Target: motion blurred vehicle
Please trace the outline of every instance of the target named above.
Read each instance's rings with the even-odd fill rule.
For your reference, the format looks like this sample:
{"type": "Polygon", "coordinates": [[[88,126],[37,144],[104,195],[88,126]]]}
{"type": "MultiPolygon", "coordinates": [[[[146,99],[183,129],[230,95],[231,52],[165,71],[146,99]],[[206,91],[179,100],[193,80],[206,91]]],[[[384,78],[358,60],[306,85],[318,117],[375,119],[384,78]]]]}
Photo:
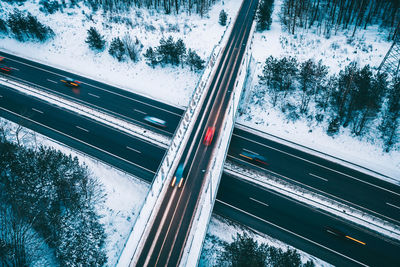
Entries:
{"type": "Polygon", "coordinates": [[[11,72],[11,68],[2,64],[0,64],[0,71],[3,73],[10,73],[11,72]]]}
{"type": "Polygon", "coordinates": [[[325,230],[330,234],[331,234],[341,239],[345,240],[349,240],[357,243],[362,245],[366,245],[366,243],[359,240],[346,234],[339,230],[329,226],[325,226],[325,230]]]}
{"type": "Polygon", "coordinates": [[[79,87],[80,82],[68,77],[64,78],[66,79],[60,80],[60,81],[64,83],[66,86],[71,87],[79,87]]]}
{"type": "Polygon", "coordinates": [[[0,62],[4,60],[4,59],[5,58],[0,56],[0,62]]]}
{"type": "Polygon", "coordinates": [[[144,116],[144,120],[150,124],[152,124],[152,125],[160,127],[165,128],[167,125],[166,121],[160,119],[155,117],[150,116],[146,116],[145,118],[144,116]]]}
{"type": "Polygon", "coordinates": [[[203,143],[205,146],[209,146],[212,142],[215,131],[215,127],[208,127],[206,132],[205,137],[203,141],[203,143]]]}
{"type": "Polygon", "coordinates": [[[184,168],[183,163],[180,163],[176,171],[173,179],[171,185],[173,188],[177,184],[179,189],[182,186],[184,178],[183,179],[183,174],[184,168]]]}
{"type": "Polygon", "coordinates": [[[267,159],[263,156],[253,152],[242,150],[240,154],[239,154],[240,156],[253,161],[263,164],[267,165],[267,159]]]}

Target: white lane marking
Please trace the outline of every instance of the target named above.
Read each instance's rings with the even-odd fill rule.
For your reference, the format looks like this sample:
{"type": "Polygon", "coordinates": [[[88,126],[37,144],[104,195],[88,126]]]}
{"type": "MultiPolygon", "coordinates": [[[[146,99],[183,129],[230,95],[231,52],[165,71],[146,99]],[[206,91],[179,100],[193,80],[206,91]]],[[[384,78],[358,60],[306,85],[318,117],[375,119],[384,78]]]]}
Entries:
{"type": "MultiPolygon", "coordinates": [[[[163,228],[164,227],[159,227],[152,242],[151,246],[148,252],[147,256],[145,260],[144,266],[147,266],[150,259],[155,246],[163,228]]],[[[159,225],[162,226],[164,226],[166,220],[174,198],[175,193],[176,195],[177,190],[173,190],[173,193],[172,193],[166,208],[167,209],[163,211],[164,213],[161,220],[159,225]]],[[[174,211],[174,215],[177,209],[177,206],[174,206],[175,210],[174,211]]],[[[167,236],[166,234],[164,238],[167,236]]],[[[171,223],[172,219],[170,222],[171,223]]]]}
{"type": "Polygon", "coordinates": [[[357,178],[352,176],[333,169],[327,167],[319,164],[300,157],[289,153],[270,146],[249,139],[245,137],[240,136],[236,134],[233,134],[236,136],[240,138],[244,139],[262,146],[267,147],[271,149],[282,153],[293,157],[304,161],[309,163],[320,167],[337,173],[350,178],[369,185],[394,194],[400,196],[400,193],[395,192],[393,191],[371,183],[357,178]]]}
{"type": "Polygon", "coordinates": [[[234,209],[238,210],[243,213],[273,226],[284,231],[296,236],[311,243],[316,245],[336,254],[346,258],[352,261],[364,266],[369,266],[345,255],[332,249],[327,247],[312,240],[302,236],[298,234],[280,226],[257,216],[249,213],[243,210],[233,206],[227,203],[217,199],[216,201],[217,201],[234,209]]]}
{"type": "Polygon", "coordinates": [[[400,209],[400,207],[387,202],[386,203],[386,204],[395,208],[400,209]]]}
{"type": "Polygon", "coordinates": [[[75,127],[86,132],[88,132],[90,131],[86,129],[79,126],[77,126],[75,127]]]}
{"type": "Polygon", "coordinates": [[[57,84],[59,82],[55,81],[52,81],[54,80],[47,79],[47,81],[57,84]]]}
{"type": "MultiPolygon", "coordinates": [[[[180,117],[182,117],[183,116],[179,114],[150,104],[140,100],[132,98],[128,96],[125,96],[121,94],[102,88],[94,85],[88,84],[90,83],[81,82],[81,84],[85,84],[103,91],[105,91],[112,94],[117,95],[124,98],[152,107],[180,117]]],[[[65,77],[65,76],[55,72],[44,69],[40,67],[34,66],[24,62],[14,59],[10,59],[8,60],[14,61],[27,66],[38,69],[42,71],[50,73],[56,75],[60,77],[65,77]]],[[[116,86],[106,84],[106,85],[115,87],[116,86]]],[[[141,96],[143,95],[135,94],[141,96]]],[[[120,89],[117,87],[116,87],[116,88],[120,89]]]]}
{"type": "MultiPolygon", "coordinates": [[[[331,197],[335,199],[337,199],[349,204],[354,205],[354,206],[365,210],[383,217],[396,222],[400,224],[400,221],[397,220],[384,215],[377,212],[364,207],[334,195],[318,189],[290,178],[281,174],[279,174],[275,172],[268,169],[262,169],[265,171],[284,178],[295,183],[297,183],[307,188],[311,188],[311,189],[331,197]]],[[[259,167],[255,165],[245,161],[240,158],[233,157],[229,155],[228,156],[228,157],[233,158],[244,163],[254,165],[252,166],[259,167]]]]}
{"type": "Polygon", "coordinates": [[[328,180],[328,179],[321,177],[312,173],[309,173],[309,175],[319,179],[323,180],[327,182],[328,180]]]}
{"type": "Polygon", "coordinates": [[[256,155],[260,155],[257,153],[252,151],[245,148],[243,148],[243,150],[256,155]]]}
{"type": "Polygon", "coordinates": [[[37,112],[43,114],[44,112],[34,108],[32,108],[32,110],[37,112]]]}
{"type": "Polygon", "coordinates": [[[90,93],[87,94],[96,98],[100,98],[100,96],[90,93]]]}
{"type": "Polygon", "coordinates": [[[19,71],[19,69],[14,67],[11,67],[11,69],[18,71],[19,71]]]}
{"type": "Polygon", "coordinates": [[[134,111],[145,115],[148,114],[146,112],[136,109],[134,109],[134,111]]]}
{"type": "Polygon", "coordinates": [[[134,149],[128,146],[126,146],[126,148],[140,154],[141,152],[141,151],[134,149]]]}
{"type": "Polygon", "coordinates": [[[4,96],[0,95],[0,99],[1,98],[4,96]]]}
{"type": "MultiPolygon", "coordinates": [[[[51,130],[57,133],[68,137],[76,141],[107,154],[125,162],[132,164],[139,168],[147,171],[151,173],[155,174],[155,172],[146,168],[145,168],[140,165],[133,162],[127,160],[111,153],[107,151],[90,144],[62,132],[38,122],[14,112],[6,109],[0,106],[0,110],[1,109],[12,114],[25,119],[40,126],[51,130]]],[[[49,139],[53,140],[55,140],[49,137],[48,137],[49,139]]],[[[65,146],[69,147],[66,145],[65,145],[65,146]]]]}
{"type": "Polygon", "coordinates": [[[263,202],[258,200],[251,197],[248,198],[256,202],[265,206],[269,207],[269,205],[263,202]]]}

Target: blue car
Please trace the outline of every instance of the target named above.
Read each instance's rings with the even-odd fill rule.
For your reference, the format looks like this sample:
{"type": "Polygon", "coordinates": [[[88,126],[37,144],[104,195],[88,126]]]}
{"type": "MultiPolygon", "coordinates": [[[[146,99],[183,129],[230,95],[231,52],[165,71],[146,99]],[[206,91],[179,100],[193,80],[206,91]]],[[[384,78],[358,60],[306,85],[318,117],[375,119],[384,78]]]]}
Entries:
{"type": "Polygon", "coordinates": [[[145,118],[144,116],[144,120],[150,124],[152,124],[152,125],[165,128],[167,124],[166,125],[166,121],[160,119],[155,117],[150,116],[146,116],[145,118]]]}
{"type": "Polygon", "coordinates": [[[172,180],[171,186],[173,187],[177,184],[179,189],[182,186],[184,178],[183,179],[183,174],[184,168],[183,163],[180,163],[176,171],[173,179],[172,180]]]}
{"type": "Polygon", "coordinates": [[[249,151],[241,150],[243,151],[239,154],[240,156],[253,161],[258,162],[265,165],[268,165],[266,161],[268,160],[263,156],[252,152],[247,152],[249,151]]]}

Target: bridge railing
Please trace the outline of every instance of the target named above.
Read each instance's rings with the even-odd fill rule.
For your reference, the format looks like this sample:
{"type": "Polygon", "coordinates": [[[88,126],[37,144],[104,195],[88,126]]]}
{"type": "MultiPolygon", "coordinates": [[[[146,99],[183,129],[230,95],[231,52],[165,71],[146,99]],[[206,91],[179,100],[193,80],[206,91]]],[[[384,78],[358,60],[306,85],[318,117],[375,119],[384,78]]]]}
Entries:
{"type": "Polygon", "coordinates": [[[250,37],[247,42],[243,60],[239,69],[239,74],[236,79],[235,84],[230,101],[230,105],[224,116],[224,124],[218,139],[217,138],[218,145],[211,155],[212,162],[208,168],[208,171],[200,199],[197,204],[194,218],[188,238],[180,264],[181,267],[188,266],[196,266],[199,260],[201,254],[202,246],[205,237],[215,201],[220,180],[223,172],[225,160],[221,161],[220,158],[225,159],[228,152],[230,139],[233,131],[239,104],[247,77],[247,72],[251,58],[251,52],[253,41],[253,33],[255,29],[255,23],[253,23],[250,33],[250,37]]]}
{"type": "Polygon", "coordinates": [[[215,73],[215,65],[218,61],[222,48],[226,42],[232,28],[232,24],[230,20],[218,44],[213,48],[212,52],[207,61],[207,65],[202,74],[191,97],[191,100],[172,139],[171,145],[163,159],[160,167],[151,185],[150,190],[146,197],[141,209],[135,221],[131,231],[119,258],[117,266],[129,266],[134,260],[135,254],[140,251],[142,245],[143,245],[149,229],[146,230],[146,226],[151,224],[158,210],[160,203],[159,199],[163,197],[169,184],[164,181],[171,179],[174,171],[183,152],[185,146],[184,145],[190,137],[190,133],[194,126],[195,120],[199,113],[206,95],[204,90],[209,87],[210,79],[215,73]]]}

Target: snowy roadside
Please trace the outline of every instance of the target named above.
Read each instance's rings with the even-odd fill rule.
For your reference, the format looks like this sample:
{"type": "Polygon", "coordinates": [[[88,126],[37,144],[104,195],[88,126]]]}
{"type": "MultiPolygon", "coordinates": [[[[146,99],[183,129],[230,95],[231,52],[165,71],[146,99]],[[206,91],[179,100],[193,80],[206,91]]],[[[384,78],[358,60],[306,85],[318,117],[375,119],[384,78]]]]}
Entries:
{"type": "MultiPolygon", "coordinates": [[[[114,266],[124,245],[128,235],[138,214],[149,188],[148,184],[129,174],[118,170],[98,160],[38,133],[32,131],[23,127],[19,134],[24,146],[29,147],[40,145],[53,148],[73,157],[77,157],[80,163],[86,164],[94,177],[96,177],[103,186],[106,194],[106,200],[104,206],[96,208],[101,217],[104,217],[99,221],[105,225],[106,241],[106,248],[108,259],[107,266],[114,266]]],[[[10,121],[0,118],[0,124],[6,123],[8,128],[12,130],[8,137],[10,141],[15,139],[15,131],[18,127],[18,125],[10,121]]]]}
{"type": "Polygon", "coordinates": [[[238,232],[239,233],[246,233],[259,243],[267,244],[274,247],[279,248],[285,251],[289,248],[292,249],[296,249],[301,256],[301,261],[304,263],[310,260],[314,262],[315,266],[320,266],[324,267],[333,266],[328,263],[307,253],[297,249],[269,236],[254,230],[238,224],[217,215],[213,214],[210,221],[206,238],[204,242],[201,257],[198,266],[202,267],[211,266],[217,266],[217,261],[218,255],[223,249],[223,242],[231,243],[238,232]]]}
{"type": "Polygon", "coordinates": [[[203,18],[196,14],[179,13],[179,16],[170,15],[143,8],[133,8],[125,13],[114,15],[100,11],[93,12],[85,5],[80,4],[79,8],[65,8],[63,13],[57,12],[51,15],[47,15],[39,11],[37,0],[29,0],[17,6],[4,2],[0,2],[0,18],[5,19],[8,13],[17,8],[24,11],[28,11],[46,25],[50,26],[55,33],[55,38],[43,43],[26,42],[22,43],[10,38],[0,35],[0,50],[46,64],[113,85],[123,89],[179,107],[186,107],[190,101],[190,97],[201,74],[192,71],[187,67],[157,66],[153,68],[146,64],[144,58],[140,55],[140,61],[135,63],[131,61],[119,62],[107,53],[107,49],[99,54],[91,51],[85,42],[87,31],[91,26],[96,27],[109,43],[113,37],[128,35],[134,40],[136,36],[143,46],[142,53],[149,47],[154,47],[158,45],[161,38],[171,36],[176,40],[180,37],[189,49],[195,50],[202,59],[207,59],[226,28],[218,24],[219,13],[223,8],[228,14],[228,19],[235,16],[242,1],[217,1],[203,18]],[[118,22],[114,21],[113,17],[120,18],[118,22]]]}
{"type": "MultiPolygon", "coordinates": [[[[336,137],[331,137],[326,134],[327,124],[319,125],[303,117],[295,122],[288,121],[287,117],[281,112],[280,108],[273,107],[267,96],[265,99],[250,99],[251,103],[246,103],[247,107],[237,119],[238,123],[265,133],[273,135],[312,149],[317,150],[382,174],[393,179],[384,179],[395,184],[400,184],[400,151],[399,146],[388,153],[383,152],[383,143],[377,139],[377,134],[372,131],[362,138],[354,136],[349,129],[342,129],[336,137]],[[257,101],[264,101],[263,104],[257,104],[257,101]]],[[[262,33],[255,33],[254,39],[253,56],[256,61],[256,68],[253,85],[249,89],[253,91],[257,90],[259,80],[258,76],[261,75],[265,60],[271,55],[278,58],[285,56],[297,57],[298,63],[312,58],[316,61],[321,59],[323,64],[328,66],[330,74],[336,74],[352,61],[356,61],[361,67],[369,63],[371,67],[378,67],[389,48],[392,42],[386,41],[386,36],[384,32],[379,31],[377,27],[371,26],[364,31],[359,31],[353,41],[349,42],[346,33],[339,33],[328,38],[314,34],[312,29],[300,30],[294,35],[289,34],[281,26],[278,14],[283,0],[275,0],[271,29],[262,33]]]]}

